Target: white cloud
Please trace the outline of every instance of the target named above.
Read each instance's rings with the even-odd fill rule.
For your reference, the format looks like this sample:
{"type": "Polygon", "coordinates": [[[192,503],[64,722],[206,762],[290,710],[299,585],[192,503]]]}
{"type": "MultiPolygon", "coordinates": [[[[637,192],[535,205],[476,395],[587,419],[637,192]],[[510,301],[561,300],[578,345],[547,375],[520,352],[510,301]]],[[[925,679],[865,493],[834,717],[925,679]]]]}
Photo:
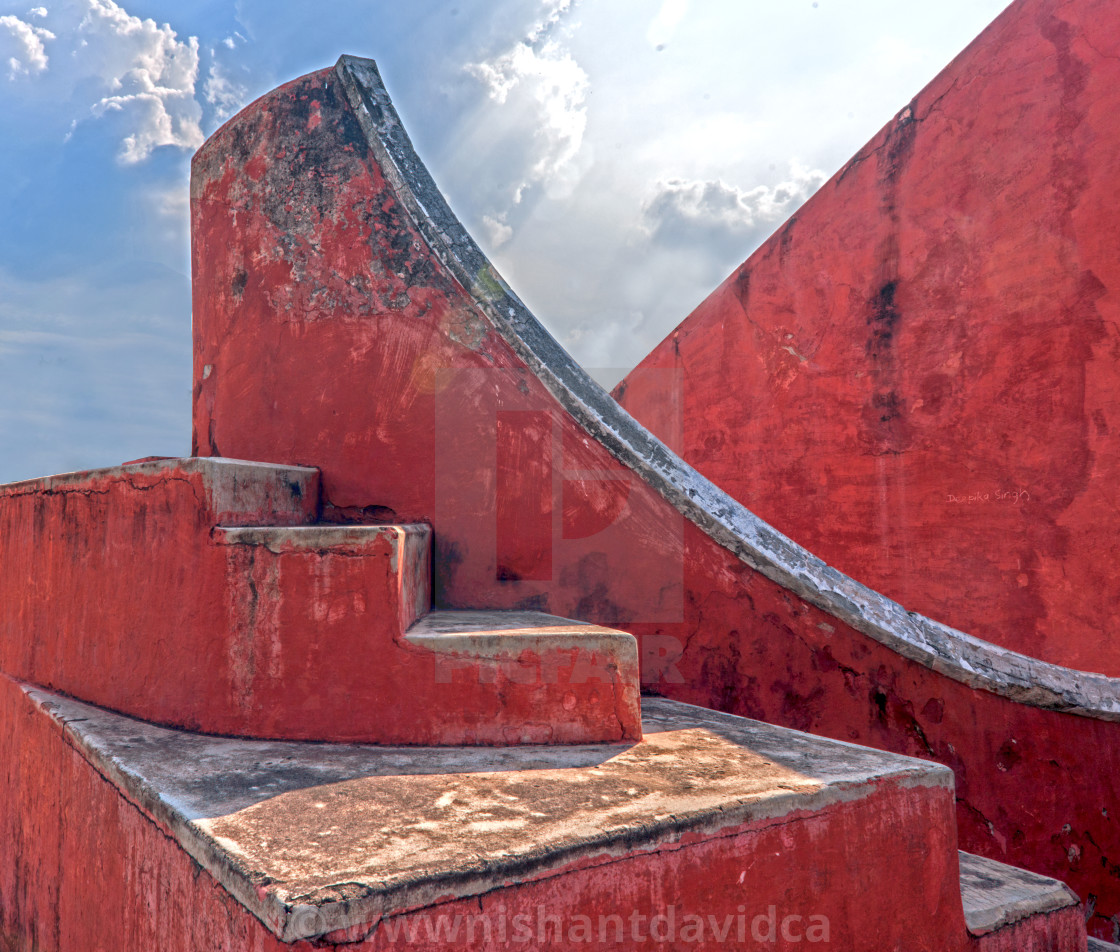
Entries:
{"type": "Polygon", "coordinates": [[[563,18],[575,8],[576,4],[575,0],[541,0],[541,6],[543,10],[543,15],[530,29],[528,35],[528,42],[533,43],[540,39],[560,23],[563,18]]]}
{"type": "Polygon", "coordinates": [[[596,377],[612,386],[758,246],[826,180],[824,172],[795,165],[786,172],[753,174],[742,168],[716,168],[704,175],[660,178],[627,161],[595,166],[563,209],[543,208],[526,220],[498,256],[499,267],[555,335],[585,367],[620,369],[596,377]],[[750,187],[737,184],[736,175],[752,175],[750,187]]]}
{"type": "Polygon", "coordinates": [[[504,216],[484,215],[482,220],[487,233],[489,244],[492,249],[499,249],[510,241],[513,235],[513,230],[506,220],[504,216]]]}
{"type": "MultiPolygon", "coordinates": [[[[491,99],[502,105],[515,120],[511,127],[515,135],[523,138],[525,129],[533,129],[531,142],[518,141],[516,145],[523,155],[521,166],[508,180],[503,208],[491,210],[489,218],[507,228],[505,221],[511,206],[520,203],[530,188],[540,186],[550,198],[561,198],[569,194],[579,179],[582,170],[578,160],[587,124],[588,76],[555,33],[564,18],[574,7],[572,0],[544,0],[539,18],[531,26],[525,38],[494,57],[468,66],[467,70],[486,85],[491,99]]],[[[510,235],[501,229],[505,241],[510,235]]]]}
{"type": "Polygon", "coordinates": [[[643,207],[643,218],[647,232],[653,240],[663,244],[682,244],[741,239],[769,228],[789,215],[828,178],[821,170],[809,170],[793,165],[790,180],[772,186],[762,185],[746,191],[717,179],[704,181],[675,179],[658,183],[656,193],[643,207]]]}
{"type": "MultiPolygon", "coordinates": [[[[55,39],[55,35],[45,28],[33,26],[13,15],[0,16],[0,26],[6,29],[19,48],[18,55],[8,57],[9,79],[14,80],[21,75],[28,75],[41,73],[47,69],[49,61],[45,48],[44,41],[55,39]]],[[[45,14],[45,9],[38,8],[30,12],[35,15],[39,9],[45,14]]]]}
{"type": "Polygon", "coordinates": [[[88,0],[88,11],[78,27],[86,44],[82,51],[83,58],[93,64],[111,92],[92,105],[93,116],[102,116],[111,111],[125,111],[133,121],[135,130],[122,141],[121,160],[127,163],[135,163],[148,157],[155,148],[165,145],[194,150],[202,144],[201,108],[194,97],[199,64],[198,41],[194,36],[182,43],[169,25],[158,26],[155,21],[131,15],[112,0],[88,0]]]}
{"type": "Polygon", "coordinates": [[[42,18],[46,17],[48,14],[48,9],[42,6],[32,8],[28,12],[28,16],[36,16],[42,18]]]}
{"type": "Polygon", "coordinates": [[[662,5],[647,30],[647,38],[651,46],[658,50],[662,49],[668,43],[679,24],[687,12],[688,0],[662,0],[662,5]]]}
{"type": "Polygon", "coordinates": [[[231,116],[244,105],[248,92],[246,87],[233,81],[216,62],[210,66],[209,75],[204,87],[204,94],[208,103],[213,106],[219,121],[223,121],[231,116]]]}

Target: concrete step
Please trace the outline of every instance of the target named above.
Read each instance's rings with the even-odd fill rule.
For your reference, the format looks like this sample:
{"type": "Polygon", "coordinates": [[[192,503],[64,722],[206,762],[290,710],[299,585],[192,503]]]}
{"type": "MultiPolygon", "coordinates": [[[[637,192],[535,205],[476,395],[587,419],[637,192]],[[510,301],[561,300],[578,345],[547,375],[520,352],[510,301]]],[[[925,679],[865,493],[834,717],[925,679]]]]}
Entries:
{"type": "Polygon", "coordinates": [[[978,948],[1028,948],[1039,923],[1052,914],[1079,907],[1079,900],[1076,894],[1062,882],[996,861],[961,851],[959,855],[962,899],[966,923],[971,934],[983,938],[978,948]]]}
{"type": "Polygon", "coordinates": [[[636,639],[626,632],[537,612],[513,611],[442,611],[431,612],[407,630],[406,641],[436,655],[436,680],[459,685],[458,697],[480,728],[492,732],[496,726],[508,743],[584,743],[607,739],[636,740],[641,737],[640,675],[636,639]]]}
{"type": "MultiPolygon", "coordinates": [[[[287,571],[276,576],[274,595],[279,602],[288,599],[298,604],[304,618],[292,620],[297,628],[305,628],[304,621],[317,623],[305,632],[321,639],[324,629],[343,615],[362,615],[375,607],[396,620],[393,637],[398,637],[431,608],[431,531],[428,525],[351,525],[317,524],[290,526],[218,526],[211,535],[218,545],[247,547],[246,563],[258,569],[262,562],[268,565],[265,576],[282,561],[287,571]],[[352,587],[346,589],[352,596],[350,603],[338,602],[339,584],[331,584],[331,570],[344,569],[346,559],[366,559],[388,583],[374,607],[367,602],[365,594],[357,595],[352,587]],[[306,570],[304,576],[294,569],[298,563],[306,570]]],[[[255,597],[263,597],[258,588],[255,597]]]]}
{"type": "Polygon", "coordinates": [[[1089,937],[1087,945],[1087,952],[1120,952],[1120,944],[1116,944],[1092,937],[1089,937]]]}
{"type": "Polygon", "coordinates": [[[284,739],[426,745],[623,742],[640,738],[639,670],[635,638],[626,633],[532,612],[427,612],[431,604],[431,531],[427,525],[328,525],[215,528],[211,539],[229,551],[231,603],[246,607],[232,627],[241,656],[237,670],[246,672],[238,696],[252,698],[252,721],[248,730],[218,732],[284,739]],[[298,659],[297,670],[282,660],[298,659]]]}
{"type": "Polygon", "coordinates": [[[155,947],[168,951],[250,947],[275,952],[301,940],[351,944],[356,951],[390,948],[705,948],[786,948],[796,943],[855,952],[1085,949],[1084,924],[1075,905],[1031,917],[1039,926],[1021,945],[992,944],[969,933],[961,901],[951,773],[942,766],[798,733],[661,699],[646,699],[644,740],[633,745],[419,749],[236,740],[160,728],[0,677],[0,854],[14,857],[12,873],[0,869],[2,926],[21,948],[60,935],[67,949],[155,947]],[[51,784],[28,782],[30,767],[51,784]],[[27,888],[60,879],[57,889],[27,888]]]}

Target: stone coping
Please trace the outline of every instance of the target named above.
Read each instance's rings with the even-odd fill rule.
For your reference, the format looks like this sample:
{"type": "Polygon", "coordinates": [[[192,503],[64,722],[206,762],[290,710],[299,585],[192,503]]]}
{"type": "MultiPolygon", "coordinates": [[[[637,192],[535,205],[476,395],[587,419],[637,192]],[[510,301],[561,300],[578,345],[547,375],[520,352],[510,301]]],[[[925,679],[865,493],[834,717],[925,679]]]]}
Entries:
{"type": "MultiPolygon", "coordinates": [[[[320,472],[317,468],[213,457],[147,459],[112,467],[37,478],[0,486],[0,501],[33,498],[39,501],[53,497],[106,495],[115,489],[147,490],[155,485],[201,477],[203,496],[196,501],[215,523],[238,524],[244,521],[272,521],[287,524],[306,524],[317,519],[320,500],[320,472]]],[[[191,518],[190,514],[182,513],[182,518],[191,518]]]]}
{"type": "MultiPolygon", "coordinates": [[[[539,652],[577,648],[585,654],[599,654],[606,658],[613,658],[636,669],[638,665],[637,641],[630,633],[614,629],[533,611],[435,610],[422,617],[407,630],[406,640],[434,652],[482,658],[516,657],[523,651],[539,652]]],[[[635,681],[635,693],[639,690],[635,681]]]]}
{"type": "Polygon", "coordinates": [[[242,545],[261,546],[276,554],[288,551],[325,549],[330,547],[367,545],[383,537],[398,545],[412,544],[422,546],[430,545],[432,531],[429,525],[421,523],[399,524],[336,524],[316,523],[302,526],[272,526],[216,527],[211,534],[216,543],[223,545],[242,545]]]}
{"type": "Polygon", "coordinates": [[[134,475],[155,476],[166,470],[177,470],[188,473],[200,473],[212,478],[240,476],[247,479],[256,476],[276,477],[290,474],[291,478],[301,483],[317,479],[320,470],[312,467],[214,457],[167,457],[140,460],[115,466],[39,477],[0,485],[0,495],[17,494],[28,492],[55,492],[93,481],[124,479],[134,475]]]}

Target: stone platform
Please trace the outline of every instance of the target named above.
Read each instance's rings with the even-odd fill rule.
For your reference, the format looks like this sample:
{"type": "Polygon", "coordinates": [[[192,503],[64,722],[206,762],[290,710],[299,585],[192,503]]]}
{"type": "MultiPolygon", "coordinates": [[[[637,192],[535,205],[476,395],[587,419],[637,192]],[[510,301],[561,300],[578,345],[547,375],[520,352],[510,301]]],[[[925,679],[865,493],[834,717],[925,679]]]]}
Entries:
{"type": "Polygon", "coordinates": [[[824,948],[909,950],[1085,948],[1075,896],[1053,881],[1013,882],[1006,893],[986,860],[962,863],[975,888],[971,915],[962,907],[950,771],[942,766],[845,744],[661,699],[644,699],[644,740],[628,745],[485,748],[402,748],[228,739],[157,727],[4,678],[2,687],[14,751],[0,807],[38,835],[26,841],[16,875],[29,882],[55,866],[47,846],[34,869],[39,846],[84,829],[95,865],[123,864],[63,886],[39,916],[80,939],[57,947],[90,948],[90,929],[110,929],[120,949],[159,935],[160,948],[305,947],[303,939],[361,948],[506,948],[530,940],[539,948],[612,948],[620,940],[660,948],[770,948],[816,941],[824,948]],[[55,763],[61,789],[18,801],[29,779],[18,774],[22,756],[55,763]],[[196,916],[204,942],[185,929],[180,946],[167,925],[196,916]],[[1024,926],[1051,944],[1024,941],[1024,926]]]}

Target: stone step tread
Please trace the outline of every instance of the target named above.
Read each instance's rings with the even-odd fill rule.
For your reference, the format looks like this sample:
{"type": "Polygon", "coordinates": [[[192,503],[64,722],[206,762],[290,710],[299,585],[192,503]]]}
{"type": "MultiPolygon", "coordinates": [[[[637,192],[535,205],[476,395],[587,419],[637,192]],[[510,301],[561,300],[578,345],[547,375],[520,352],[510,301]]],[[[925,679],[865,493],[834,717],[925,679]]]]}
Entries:
{"type": "Polygon", "coordinates": [[[1037,914],[1052,912],[1079,903],[1077,895],[1061,881],[962,851],[960,855],[961,892],[967,926],[974,935],[986,934],[1037,914]]]}
{"type": "Polygon", "coordinates": [[[403,748],[226,739],[157,727],[27,686],[30,699],[65,728],[77,749],[106,777],[177,837],[182,846],[251,912],[285,941],[344,928],[450,896],[475,896],[611,850],[654,849],[687,831],[705,837],[749,822],[812,812],[872,795],[882,782],[951,789],[952,773],[943,766],[834,741],[662,699],[644,699],[644,738],[639,744],[497,748],[403,748]]]}
{"type": "Polygon", "coordinates": [[[493,632],[511,633],[523,630],[570,630],[585,631],[590,630],[615,631],[589,622],[533,611],[503,610],[441,610],[431,611],[410,629],[409,635],[493,632]]]}
{"type": "Polygon", "coordinates": [[[1088,938],[1087,952],[1120,952],[1120,944],[1115,944],[1092,937],[1088,938]]]}
{"type": "Polygon", "coordinates": [[[284,526],[261,526],[215,527],[213,538],[221,544],[236,545],[261,545],[273,551],[311,549],[323,549],[341,546],[366,544],[386,534],[394,541],[404,541],[412,537],[421,542],[430,540],[431,528],[428,524],[378,524],[362,525],[313,523],[304,525],[284,526]]]}
{"type": "Polygon", "coordinates": [[[577,620],[531,611],[457,610],[436,610],[424,615],[407,630],[406,639],[434,651],[468,654],[475,656],[514,655],[523,650],[539,650],[550,647],[561,648],[580,646],[592,651],[600,650],[608,654],[623,653],[637,664],[637,642],[629,633],[577,620]]]}

